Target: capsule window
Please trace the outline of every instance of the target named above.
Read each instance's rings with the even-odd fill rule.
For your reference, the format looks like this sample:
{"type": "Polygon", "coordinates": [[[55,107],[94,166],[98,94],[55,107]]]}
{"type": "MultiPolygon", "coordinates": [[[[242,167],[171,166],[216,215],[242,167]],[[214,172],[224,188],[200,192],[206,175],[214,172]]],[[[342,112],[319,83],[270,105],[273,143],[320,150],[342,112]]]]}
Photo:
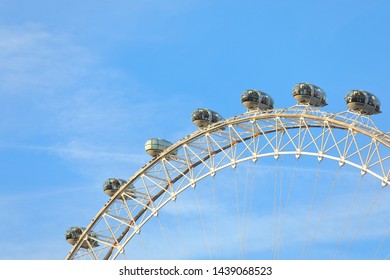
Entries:
{"type": "Polygon", "coordinates": [[[366,95],[364,93],[360,92],[357,91],[352,94],[351,101],[354,102],[362,103],[366,103],[366,95]]]}
{"type": "Polygon", "coordinates": [[[312,91],[311,87],[309,85],[305,84],[301,84],[300,87],[300,89],[299,94],[302,95],[311,95],[312,91]]]}
{"type": "Polygon", "coordinates": [[[374,102],[372,96],[369,96],[368,99],[368,104],[370,105],[374,105],[374,102]]]}
{"type": "Polygon", "coordinates": [[[199,111],[197,111],[193,114],[192,119],[193,120],[209,120],[209,113],[207,111],[203,110],[199,111]]]}
{"type": "Polygon", "coordinates": [[[220,119],[221,121],[221,116],[217,113],[216,113],[212,115],[212,122],[214,123],[219,121],[220,119]]]}
{"type": "Polygon", "coordinates": [[[316,97],[324,100],[326,99],[325,92],[323,92],[320,88],[316,87],[314,87],[314,97],[316,97]]]}
{"type": "Polygon", "coordinates": [[[249,101],[252,102],[259,102],[259,93],[253,90],[248,90],[243,93],[241,98],[241,102],[249,101]]]}

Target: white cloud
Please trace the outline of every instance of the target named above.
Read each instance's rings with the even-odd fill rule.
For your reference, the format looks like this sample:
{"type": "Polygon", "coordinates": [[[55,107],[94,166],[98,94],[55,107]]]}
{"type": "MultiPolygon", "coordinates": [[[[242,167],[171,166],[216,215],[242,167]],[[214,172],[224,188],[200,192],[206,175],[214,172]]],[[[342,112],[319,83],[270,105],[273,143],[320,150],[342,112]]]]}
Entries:
{"type": "MultiPolygon", "coordinates": [[[[146,127],[151,135],[153,130],[162,130],[165,123],[169,125],[176,114],[174,110],[167,113],[167,107],[178,108],[185,99],[174,96],[157,99],[158,93],[150,92],[147,86],[140,85],[125,73],[104,66],[97,55],[90,50],[79,45],[65,34],[55,34],[34,23],[18,26],[0,27],[0,98],[3,108],[0,114],[0,123],[3,145],[35,146],[27,142],[36,142],[37,137],[42,140],[38,146],[47,145],[51,150],[55,146],[65,147],[61,153],[61,148],[56,148],[60,155],[69,155],[66,150],[77,157],[91,156],[95,152],[100,158],[109,156],[103,154],[119,148],[128,147],[127,151],[137,150],[141,153],[147,132],[146,127]],[[74,145],[83,146],[84,152],[79,149],[73,149],[74,145]],[[133,141],[141,141],[136,147],[133,141]],[[142,129],[146,134],[136,133],[142,129]]],[[[169,134],[174,132],[164,132],[169,134]]]]}
{"type": "Polygon", "coordinates": [[[73,84],[81,77],[86,76],[88,68],[93,64],[93,57],[84,49],[72,43],[70,39],[66,36],[61,34],[53,34],[45,30],[38,25],[34,24],[25,24],[27,25],[17,26],[0,27],[0,84],[3,94],[19,94],[39,96],[51,93],[50,90],[58,89],[58,87],[68,87],[73,84]]]}

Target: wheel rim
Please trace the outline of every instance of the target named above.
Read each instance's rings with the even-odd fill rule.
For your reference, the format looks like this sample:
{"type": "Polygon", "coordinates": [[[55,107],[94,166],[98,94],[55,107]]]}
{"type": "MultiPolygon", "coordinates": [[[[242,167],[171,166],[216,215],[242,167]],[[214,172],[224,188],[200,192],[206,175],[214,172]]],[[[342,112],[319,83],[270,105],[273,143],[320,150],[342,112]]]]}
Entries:
{"type": "Polygon", "coordinates": [[[386,187],[389,183],[389,157],[390,137],[376,128],[369,117],[347,111],[339,114],[326,113],[314,107],[298,105],[287,109],[278,109],[266,111],[250,111],[223,121],[193,133],[174,144],[138,171],[102,208],[88,226],[78,242],[68,255],[66,259],[75,259],[87,256],[93,259],[115,259],[142,227],[166,205],[189,187],[193,187],[200,181],[228,167],[235,167],[242,162],[255,161],[264,157],[278,158],[285,155],[293,155],[298,158],[302,156],[314,156],[320,160],[327,159],[338,161],[341,167],[346,164],[359,169],[362,175],[370,174],[376,178],[386,187]],[[97,248],[92,246],[87,250],[81,249],[81,244],[89,243],[87,234],[92,231],[97,235],[96,240],[102,245],[97,248]],[[134,186],[137,197],[123,199],[128,185],[134,186]],[[361,137],[365,138],[366,142],[360,143],[361,137]]]}

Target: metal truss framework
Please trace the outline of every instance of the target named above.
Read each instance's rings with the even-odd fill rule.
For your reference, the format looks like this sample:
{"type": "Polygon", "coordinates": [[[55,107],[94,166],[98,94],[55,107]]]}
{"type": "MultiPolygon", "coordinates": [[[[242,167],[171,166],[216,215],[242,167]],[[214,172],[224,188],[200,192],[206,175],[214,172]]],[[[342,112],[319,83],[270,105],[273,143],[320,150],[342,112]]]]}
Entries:
{"type": "Polygon", "coordinates": [[[293,155],[297,158],[303,156],[315,156],[320,161],[325,158],[338,161],[340,166],[347,164],[359,169],[362,175],[370,174],[380,180],[383,188],[390,184],[389,161],[390,135],[379,130],[369,117],[348,111],[337,114],[328,113],[311,106],[297,105],[287,109],[277,109],[265,111],[251,111],[222,121],[191,134],[171,146],[160,155],[141,168],[102,208],[88,226],[68,255],[66,259],[116,259],[135,235],[139,233],[142,227],[149,219],[158,214],[159,210],[188,188],[196,186],[197,182],[209,176],[214,176],[218,171],[227,167],[234,167],[244,161],[255,161],[264,157],[273,157],[277,159],[283,155],[293,155]],[[132,185],[135,189],[135,195],[130,196],[124,191],[132,185]],[[100,244],[96,247],[92,246],[94,240],[100,244]],[[89,244],[87,249],[81,247],[82,244],[89,244]]]}

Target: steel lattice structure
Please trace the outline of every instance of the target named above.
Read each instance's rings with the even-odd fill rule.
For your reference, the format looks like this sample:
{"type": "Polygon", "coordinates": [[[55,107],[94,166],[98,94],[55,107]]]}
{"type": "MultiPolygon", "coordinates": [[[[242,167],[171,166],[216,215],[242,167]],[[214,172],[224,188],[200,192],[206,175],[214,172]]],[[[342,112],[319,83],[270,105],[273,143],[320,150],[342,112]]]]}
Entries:
{"type": "Polygon", "coordinates": [[[390,184],[389,160],[390,135],[379,130],[372,121],[370,117],[350,111],[335,114],[322,111],[319,108],[305,105],[297,105],[286,109],[276,109],[264,111],[254,110],[235,116],[194,132],[171,146],[143,167],[123,185],[120,189],[102,208],[90,223],[68,255],[66,259],[116,259],[123,251],[134,235],[138,234],[145,223],[154,216],[158,214],[159,210],[173,200],[189,187],[195,187],[199,181],[227,167],[234,167],[245,161],[255,161],[264,157],[273,157],[277,159],[283,155],[292,155],[298,158],[305,156],[317,157],[319,161],[326,159],[338,161],[341,167],[346,164],[359,169],[362,175],[369,174],[377,178],[384,188],[390,184]],[[128,187],[134,187],[134,195],[125,192],[128,187]],[[95,240],[100,246],[92,246],[95,240]]]}

